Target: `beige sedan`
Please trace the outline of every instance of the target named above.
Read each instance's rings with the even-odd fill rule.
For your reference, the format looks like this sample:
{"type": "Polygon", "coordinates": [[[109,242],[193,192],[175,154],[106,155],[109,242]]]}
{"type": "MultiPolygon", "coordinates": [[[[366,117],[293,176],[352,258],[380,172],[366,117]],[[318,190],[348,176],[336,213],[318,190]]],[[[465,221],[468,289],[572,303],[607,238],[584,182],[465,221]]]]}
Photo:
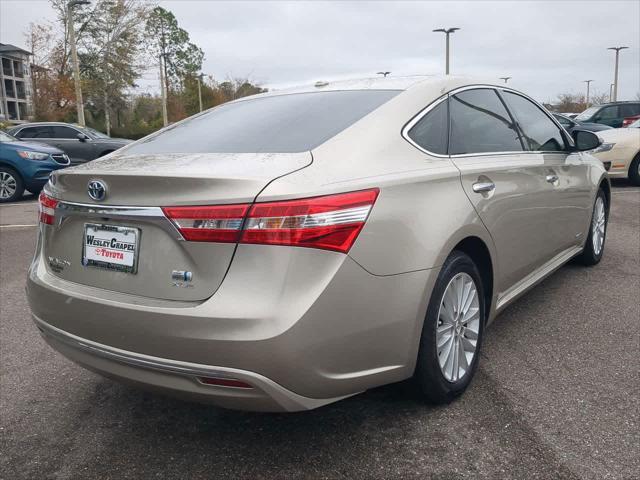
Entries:
{"type": "Polygon", "coordinates": [[[603,163],[587,153],[600,145],[592,132],[578,131],[570,136],[542,106],[519,91],[458,76],[374,79],[326,83],[248,97],[219,106],[161,130],[103,158],[55,173],[41,195],[40,231],[26,289],[36,325],[48,343],[78,364],[114,379],[166,393],[237,409],[289,411],[315,408],[372,388],[412,377],[426,401],[447,404],[466,389],[477,369],[485,328],[509,304],[572,258],[593,266],[603,257],[611,189],[603,163]]]}
{"type": "Polygon", "coordinates": [[[637,121],[626,128],[621,128],[596,132],[603,142],[603,144],[592,152],[598,158],[609,168],[609,176],[612,178],[629,178],[630,182],[636,185],[640,185],[640,121],[637,121]]]}

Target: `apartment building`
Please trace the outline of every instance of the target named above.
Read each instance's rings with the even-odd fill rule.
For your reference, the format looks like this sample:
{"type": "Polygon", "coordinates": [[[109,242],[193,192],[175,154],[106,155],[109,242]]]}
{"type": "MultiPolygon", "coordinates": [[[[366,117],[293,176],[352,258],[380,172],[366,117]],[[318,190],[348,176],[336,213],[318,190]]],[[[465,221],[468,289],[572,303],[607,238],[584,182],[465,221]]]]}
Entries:
{"type": "Polygon", "coordinates": [[[0,74],[0,121],[17,124],[33,120],[34,112],[32,94],[32,85],[30,73],[30,59],[31,53],[13,45],[0,43],[0,59],[1,63],[0,74]]]}

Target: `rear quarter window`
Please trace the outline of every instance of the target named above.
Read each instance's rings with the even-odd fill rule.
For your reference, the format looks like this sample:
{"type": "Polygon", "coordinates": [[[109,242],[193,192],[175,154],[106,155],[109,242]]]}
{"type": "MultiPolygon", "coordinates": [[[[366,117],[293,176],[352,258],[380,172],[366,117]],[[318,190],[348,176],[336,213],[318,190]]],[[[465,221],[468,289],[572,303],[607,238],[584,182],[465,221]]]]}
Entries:
{"type": "Polygon", "coordinates": [[[221,105],[201,115],[196,116],[126,149],[128,154],[179,153],[291,153],[311,150],[345,129],[398,94],[399,90],[352,90],[303,93],[261,97],[221,105]]]}
{"type": "Polygon", "coordinates": [[[408,135],[411,140],[424,149],[430,152],[442,155],[446,155],[448,146],[449,121],[448,114],[448,100],[443,100],[426,114],[409,130],[408,135]]]}

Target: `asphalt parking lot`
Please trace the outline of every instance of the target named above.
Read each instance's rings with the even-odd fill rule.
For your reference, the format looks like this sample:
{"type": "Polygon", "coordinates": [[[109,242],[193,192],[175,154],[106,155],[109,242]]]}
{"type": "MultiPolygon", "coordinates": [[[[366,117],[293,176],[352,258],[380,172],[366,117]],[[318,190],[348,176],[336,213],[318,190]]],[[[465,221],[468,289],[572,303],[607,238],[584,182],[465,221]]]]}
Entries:
{"type": "Polygon", "coordinates": [[[621,181],[614,184],[613,202],[604,260],[590,270],[570,263],[505,311],[488,330],[478,375],[465,395],[449,406],[434,408],[421,403],[405,384],[390,385],[311,412],[291,414],[265,414],[236,412],[164,398],[123,386],[84,370],[55,353],[42,341],[30,318],[23,287],[35,240],[36,206],[34,196],[0,208],[0,479],[135,479],[162,478],[199,479],[382,478],[456,479],[460,478],[577,479],[639,478],[640,466],[639,400],[640,393],[640,189],[621,181]]]}

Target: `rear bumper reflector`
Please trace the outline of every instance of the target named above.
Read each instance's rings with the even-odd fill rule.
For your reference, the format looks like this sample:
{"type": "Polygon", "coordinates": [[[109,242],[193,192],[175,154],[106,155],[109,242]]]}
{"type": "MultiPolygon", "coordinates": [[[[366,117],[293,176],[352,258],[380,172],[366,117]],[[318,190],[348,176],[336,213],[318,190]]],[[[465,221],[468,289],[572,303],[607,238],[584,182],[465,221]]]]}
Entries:
{"type": "Polygon", "coordinates": [[[236,379],[231,378],[213,377],[197,377],[198,381],[203,384],[207,385],[227,387],[247,389],[252,389],[253,387],[249,384],[243,381],[236,379]]]}

